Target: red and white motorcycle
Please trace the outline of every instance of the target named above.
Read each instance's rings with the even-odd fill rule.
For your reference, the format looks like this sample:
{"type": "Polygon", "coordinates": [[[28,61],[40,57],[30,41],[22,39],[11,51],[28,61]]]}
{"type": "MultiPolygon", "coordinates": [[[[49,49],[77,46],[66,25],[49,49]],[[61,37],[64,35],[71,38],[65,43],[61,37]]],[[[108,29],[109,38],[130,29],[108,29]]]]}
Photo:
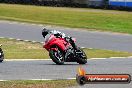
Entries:
{"type": "MultiPolygon", "coordinates": [[[[47,37],[46,35],[45,41],[43,47],[44,48],[49,52],[49,55],[50,57],[53,61],[54,62],[59,65],[65,64],[63,63],[66,62],[76,62],[80,64],[86,64],[87,62],[87,57],[85,53],[81,48],[77,47],[77,49],[74,49],[70,43],[66,42],[66,41],[65,39],[60,37],[58,38],[57,39],[54,35],[50,35],[47,37]]],[[[73,42],[75,43],[75,39],[72,40],[74,40],[73,42]]]]}

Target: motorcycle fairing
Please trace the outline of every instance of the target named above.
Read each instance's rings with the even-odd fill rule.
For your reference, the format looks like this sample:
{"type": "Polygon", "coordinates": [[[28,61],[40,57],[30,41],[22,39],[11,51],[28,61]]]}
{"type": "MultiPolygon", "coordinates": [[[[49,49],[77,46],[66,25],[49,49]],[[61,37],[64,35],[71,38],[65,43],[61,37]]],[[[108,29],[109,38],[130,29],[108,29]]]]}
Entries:
{"type": "Polygon", "coordinates": [[[53,49],[55,48],[50,48],[55,45],[58,46],[63,52],[66,48],[65,49],[66,46],[65,45],[66,43],[64,39],[62,38],[55,38],[53,39],[48,43],[44,45],[44,48],[49,49],[47,50],[53,49]]]}

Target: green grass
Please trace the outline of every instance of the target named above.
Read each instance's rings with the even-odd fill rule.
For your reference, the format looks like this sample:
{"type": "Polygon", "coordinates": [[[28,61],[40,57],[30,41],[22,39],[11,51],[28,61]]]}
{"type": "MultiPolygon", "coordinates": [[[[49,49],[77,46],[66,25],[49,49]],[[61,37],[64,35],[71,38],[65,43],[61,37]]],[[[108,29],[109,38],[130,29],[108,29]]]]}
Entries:
{"type": "MultiPolygon", "coordinates": [[[[42,48],[42,44],[38,43],[26,42],[14,40],[10,40],[5,38],[0,38],[0,44],[3,44],[2,48],[5,54],[5,58],[8,59],[45,59],[49,58],[49,56],[48,52],[44,49],[42,48]]],[[[89,59],[90,58],[99,58],[118,57],[132,56],[132,53],[115,51],[108,50],[94,49],[89,49],[87,48],[83,50],[86,52],[86,53],[89,59]]]]}
{"type": "Polygon", "coordinates": [[[0,44],[4,44],[3,45],[2,47],[5,54],[5,58],[8,59],[28,59],[26,58],[33,59],[38,59],[45,58],[49,58],[48,53],[47,51],[46,53],[46,50],[42,48],[42,44],[38,43],[27,42],[19,41],[14,40],[16,39],[10,40],[5,38],[1,38],[0,40],[0,44]]]}
{"type": "Polygon", "coordinates": [[[90,29],[106,31],[119,32],[128,33],[132,34],[132,12],[119,11],[109,10],[103,10],[91,9],[71,8],[53,7],[43,7],[39,6],[21,5],[16,5],[4,4],[0,4],[0,19],[3,20],[11,20],[28,22],[39,23],[45,24],[62,26],[78,28],[83,28],[88,30],[90,29]]]}
{"type": "Polygon", "coordinates": [[[76,81],[74,80],[61,80],[47,81],[34,81],[28,80],[30,81],[24,81],[17,80],[13,81],[8,81],[0,82],[0,88],[65,88],[77,85],[76,81]]]}
{"type": "Polygon", "coordinates": [[[84,49],[85,52],[89,58],[103,58],[116,57],[123,57],[132,56],[132,52],[128,52],[116,51],[109,50],[95,49],[84,49]]]}

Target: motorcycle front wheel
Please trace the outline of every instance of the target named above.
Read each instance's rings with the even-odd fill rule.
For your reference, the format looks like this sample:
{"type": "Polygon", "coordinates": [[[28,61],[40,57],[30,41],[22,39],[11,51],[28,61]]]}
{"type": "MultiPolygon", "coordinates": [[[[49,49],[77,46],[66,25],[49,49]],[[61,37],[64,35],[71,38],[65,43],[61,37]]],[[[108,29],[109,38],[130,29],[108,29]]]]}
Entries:
{"type": "Polygon", "coordinates": [[[58,49],[57,51],[53,50],[51,50],[49,51],[49,55],[50,57],[53,61],[54,62],[59,65],[63,65],[64,63],[64,57],[61,51],[58,49]]]}

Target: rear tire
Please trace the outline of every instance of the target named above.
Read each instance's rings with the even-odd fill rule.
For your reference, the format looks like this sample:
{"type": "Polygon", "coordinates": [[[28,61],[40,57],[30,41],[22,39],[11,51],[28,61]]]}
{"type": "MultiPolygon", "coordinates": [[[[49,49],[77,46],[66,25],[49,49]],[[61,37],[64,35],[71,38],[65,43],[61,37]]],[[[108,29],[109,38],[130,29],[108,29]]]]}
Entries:
{"type": "Polygon", "coordinates": [[[59,65],[63,65],[64,63],[64,56],[62,55],[61,59],[59,58],[58,60],[58,57],[56,57],[55,53],[57,53],[57,51],[51,50],[50,49],[49,54],[50,57],[53,61],[54,62],[59,65]]]}
{"type": "Polygon", "coordinates": [[[4,58],[4,54],[2,54],[2,56],[0,58],[0,62],[3,62],[4,58]]]}
{"type": "Polygon", "coordinates": [[[0,60],[0,63],[4,61],[2,60],[0,60]]]}
{"type": "Polygon", "coordinates": [[[4,54],[1,48],[0,55],[0,62],[3,62],[4,58],[4,54]]]}
{"type": "Polygon", "coordinates": [[[82,52],[83,56],[84,57],[78,57],[77,59],[77,63],[82,64],[86,64],[87,62],[87,56],[85,52],[80,48],[77,49],[79,50],[76,50],[82,52]]]}

